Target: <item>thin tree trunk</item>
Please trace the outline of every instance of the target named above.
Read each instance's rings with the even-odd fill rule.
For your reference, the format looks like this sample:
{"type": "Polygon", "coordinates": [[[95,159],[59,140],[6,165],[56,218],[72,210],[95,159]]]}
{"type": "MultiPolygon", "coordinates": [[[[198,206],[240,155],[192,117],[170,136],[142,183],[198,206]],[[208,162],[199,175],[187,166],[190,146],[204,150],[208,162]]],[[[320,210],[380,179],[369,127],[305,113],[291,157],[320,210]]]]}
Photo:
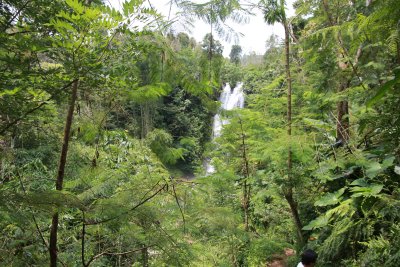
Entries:
{"type": "Polygon", "coordinates": [[[245,178],[243,185],[243,200],[242,205],[244,212],[244,217],[245,231],[249,231],[249,211],[251,192],[251,186],[247,181],[250,177],[249,161],[248,160],[246,146],[244,129],[243,128],[242,120],[239,117],[239,121],[241,129],[242,153],[242,157],[244,164],[244,170],[242,171],[244,174],[245,178]]]}
{"type": "Polygon", "coordinates": [[[142,249],[141,249],[143,261],[143,267],[147,267],[149,266],[148,263],[148,257],[149,259],[148,250],[148,246],[147,248],[144,244],[142,249]]]}
{"type": "Polygon", "coordinates": [[[304,239],[302,231],[302,228],[303,226],[301,222],[298,210],[298,206],[293,196],[293,189],[291,185],[289,185],[287,191],[285,189],[284,196],[289,205],[294,222],[295,223],[296,231],[298,238],[300,244],[304,244],[304,239]]]}
{"type": "Polygon", "coordinates": [[[302,224],[299,215],[298,210],[298,206],[296,202],[293,197],[293,194],[291,186],[287,192],[285,192],[285,198],[287,201],[290,207],[291,211],[296,227],[296,231],[299,238],[300,243],[304,245],[304,241],[302,231],[302,224]]]}
{"type": "MultiPolygon", "coordinates": [[[[290,68],[290,54],[289,35],[289,31],[286,21],[284,26],[285,30],[285,63],[287,83],[288,88],[287,95],[287,124],[288,122],[287,129],[287,133],[289,137],[290,138],[292,134],[292,84],[290,68]]],[[[289,152],[288,169],[291,170],[292,158],[291,146],[289,143],[289,152]]]]}
{"type": "MultiPolygon", "coordinates": [[[[349,112],[349,104],[347,100],[342,100],[337,103],[337,112],[336,135],[336,141],[341,145],[346,145],[350,138],[350,134],[349,127],[350,129],[349,112]]],[[[330,26],[336,26],[337,24],[330,11],[328,0],[323,0],[323,6],[329,22],[330,26]]],[[[344,46],[344,44],[340,32],[339,33],[337,39],[338,44],[343,51],[338,51],[338,58],[345,58],[348,53],[344,46]]],[[[338,66],[344,73],[348,67],[348,64],[350,64],[355,75],[359,76],[356,68],[352,62],[344,63],[338,60],[338,66]]],[[[349,82],[342,82],[339,86],[338,91],[339,93],[345,90],[349,87],[349,82]]],[[[357,51],[355,63],[356,65],[361,54],[362,50],[362,45],[357,51]]],[[[367,0],[367,7],[370,3],[367,0]]]]}
{"type": "Polygon", "coordinates": [[[290,68],[290,58],[289,29],[286,19],[283,22],[285,33],[285,63],[287,83],[288,87],[287,94],[287,132],[289,140],[288,157],[287,163],[288,173],[288,188],[286,193],[285,191],[285,197],[291,209],[291,211],[295,224],[299,241],[302,245],[304,242],[302,232],[302,226],[299,215],[297,204],[293,197],[292,174],[292,149],[291,145],[292,127],[292,84],[290,68]]]}
{"type": "Polygon", "coordinates": [[[244,212],[244,217],[245,231],[248,231],[249,229],[249,202],[248,189],[249,185],[248,185],[246,180],[245,179],[243,186],[243,204],[242,204],[244,212]]]}
{"type": "Polygon", "coordinates": [[[349,111],[348,106],[348,101],[344,100],[343,101],[339,101],[337,104],[337,123],[336,132],[337,140],[338,142],[342,142],[343,144],[347,144],[349,139],[349,120],[348,115],[349,111]]]}
{"type": "Polygon", "coordinates": [[[397,44],[397,63],[400,64],[400,41],[398,41],[397,44]]]}
{"type": "Polygon", "coordinates": [[[210,24],[210,39],[209,46],[210,44],[209,51],[209,81],[211,85],[212,73],[212,59],[213,53],[212,49],[213,43],[213,36],[212,31],[213,33],[212,21],[210,24]]]}
{"type": "MultiPolygon", "coordinates": [[[[342,100],[337,103],[337,120],[336,133],[337,141],[342,143],[344,145],[348,143],[350,135],[349,128],[350,123],[349,120],[349,115],[348,117],[349,112],[348,101],[346,100],[342,100]]],[[[348,86],[348,85],[344,83],[340,85],[339,92],[341,92],[345,90],[348,86]]]]}
{"type": "Polygon", "coordinates": [[[142,104],[140,105],[141,119],[141,139],[144,139],[145,137],[145,126],[144,111],[144,104],[142,104]]]}
{"type": "Polygon", "coordinates": [[[86,229],[85,218],[85,214],[83,211],[82,216],[82,221],[81,244],[81,257],[82,265],[85,267],[89,266],[85,263],[85,241],[86,229]]]}
{"type": "Polygon", "coordinates": [[[151,129],[151,119],[149,103],[147,102],[146,102],[141,105],[141,111],[142,129],[142,139],[146,138],[151,129]]]}
{"type": "MultiPolygon", "coordinates": [[[[56,190],[61,191],[63,187],[63,181],[65,172],[65,168],[69,143],[72,122],[75,103],[77,97],[78,85],[79,81],[78,79],[73,82],[72,87],[71,97],[65,124],[63,142],[60,158],[56,183],[56,190]]],[[[55,212],[52,217],[52,223],[50,233],[49,251],[50,255],[50,266],[53,267],[57,266],[57,241],[58,225],[59,217],[58,212],[55,212]]]]}
{"type": "Polygon", "coordinates": [[[164,67],[166,54],[165,51],[162,51],[161,54],[161,69],[160,78],[160,82],[163,82],[164,78],[164,67]]]}

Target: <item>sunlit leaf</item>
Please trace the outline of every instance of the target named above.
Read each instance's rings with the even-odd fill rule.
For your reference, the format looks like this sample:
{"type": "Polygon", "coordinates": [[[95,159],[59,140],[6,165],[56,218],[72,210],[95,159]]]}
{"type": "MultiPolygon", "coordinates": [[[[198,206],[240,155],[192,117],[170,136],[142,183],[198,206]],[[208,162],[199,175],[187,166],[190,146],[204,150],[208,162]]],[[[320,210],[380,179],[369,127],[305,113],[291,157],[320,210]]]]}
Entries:
{"type": "Polygon", "coordinates": [[[342,197],[341,197],[345,191],[345,188],[343,188],[333,193],[327,193],[317,201],[316,201],[314,205],[317,206],[325,206],[334,205],[338,203],[342,200],[342,197]]]}

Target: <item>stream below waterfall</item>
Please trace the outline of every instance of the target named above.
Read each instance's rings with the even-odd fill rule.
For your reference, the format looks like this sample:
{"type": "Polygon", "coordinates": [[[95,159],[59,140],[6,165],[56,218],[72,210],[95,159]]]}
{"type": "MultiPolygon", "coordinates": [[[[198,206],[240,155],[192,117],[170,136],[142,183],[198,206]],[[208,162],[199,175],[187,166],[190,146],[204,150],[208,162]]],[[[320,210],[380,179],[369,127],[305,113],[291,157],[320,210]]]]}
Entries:
{"type": "MultiPolygon", "coordinates": [[[[221,106],[220,110],[232,110],[236,108],[244,108],[244,94],[242,88],[244,83],[238,83],[234,89],[232,90],[230,85],[227,83],[224,88],[219,99],[221,106]]],[[[219,111],[214,117],[213,121],[212,136],[212,140],[220,136],[223,124],[224,125],[230,122],[227,119],[223,119],[219,111]]],[[[215,167],[211,163],[211,159],[206,161],[206,175],[211,174],[215,172],[215,167]]]]}

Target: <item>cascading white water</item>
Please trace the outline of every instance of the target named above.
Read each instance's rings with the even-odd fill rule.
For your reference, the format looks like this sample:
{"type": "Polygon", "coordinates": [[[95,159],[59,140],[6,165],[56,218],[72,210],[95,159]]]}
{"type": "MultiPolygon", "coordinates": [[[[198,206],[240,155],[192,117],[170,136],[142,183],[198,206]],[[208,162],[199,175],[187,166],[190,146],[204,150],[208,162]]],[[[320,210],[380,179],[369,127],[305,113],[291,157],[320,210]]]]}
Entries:
{"type": "MultiPolygon", "coordinates": [[[[219,100],[221,103],[221,110],[231,110],[235,108],[244,108],[244,94],[242,90],[243,83],[239,83],[232,91],[230,85],[228,84],[225,86],[219,100]]],[[[213,125],[212,138],[213,139],[220,136],[223,125],[227,124],[229,121],[221,118],[220,114],[217,113],[214,117],[213,125]]],[[[216,172],[214,166],[208,162],[206,164],[206,173],[209,174],[216,172]]]]}

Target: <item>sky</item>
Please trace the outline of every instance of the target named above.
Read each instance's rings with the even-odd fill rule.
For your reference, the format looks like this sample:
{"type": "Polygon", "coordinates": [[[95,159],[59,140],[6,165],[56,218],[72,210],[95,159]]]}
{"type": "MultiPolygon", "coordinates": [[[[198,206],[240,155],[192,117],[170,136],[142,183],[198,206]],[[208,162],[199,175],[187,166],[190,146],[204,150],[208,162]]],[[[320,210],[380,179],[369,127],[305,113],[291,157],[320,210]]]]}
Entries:
{"type": "MultiPolygon", "coordinates": [[[[222,37],[215,36],[222,44],[224,48],[223,56],[229,57],[231,46],[238,43],[242,48],[244,54],[248,54],[253,51],[257,54],[264,54],[265,50],[266,41],[273,33],[283,38],[284,36],[284,29],[280,24],[268,25],[264,22],[263,15],[259,12],[254,12],[255,16],[248,16],[249,22],[241,25],[230,21],[226,23],[237,32],[242,34],[237,42],[232,38],[229,43],[222,37]]],[[[195,38],[199,43],[206,34],[210,32],[210,26],[201,21],[194,21],[195,28],[188,32],[186,31],[190,36],[195,38]]],[[[159,12],[166,17],[168,17],[169,9],[169,0],[150,0],[153,7],[159,12]]],[[[294,15],[294,11],[292,7],[293,0],[289,0],[287,3],[287,12],[288,16],[294,15]]],[[[118,8],[123,0],[109,0],[110,4],[117,8],[118,8]]],[[[182,26],[178,24],[173,25],[175,32],[185,31],[182,26]]],[[[174,17],[174,15],[177,10],[173,8],[171,17],[174,17]]]]}

